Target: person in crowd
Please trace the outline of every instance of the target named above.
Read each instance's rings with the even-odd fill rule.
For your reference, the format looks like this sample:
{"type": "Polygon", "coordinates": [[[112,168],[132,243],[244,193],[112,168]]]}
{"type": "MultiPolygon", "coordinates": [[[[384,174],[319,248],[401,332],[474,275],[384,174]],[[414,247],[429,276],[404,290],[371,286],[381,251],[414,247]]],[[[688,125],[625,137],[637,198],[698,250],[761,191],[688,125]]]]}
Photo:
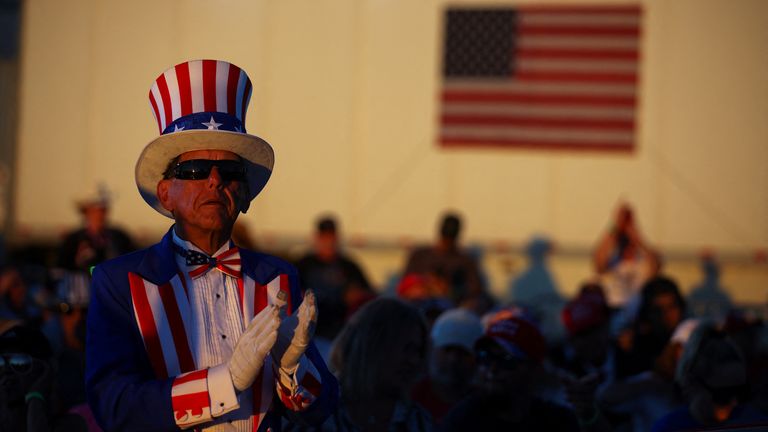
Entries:
{"type": "Polygon", "coordinates": [[[461,219],[457,213],[446,213],[443,217],[439,229],[439,237],[436,244],[415,248],[408,257],[403,274],[420,274],[433,279],[440,279],[448,297],[454,304],[473,303],[486,296],[484,287],[482,286],[478,264],[460,247],[459,241],[462,225],[461,219]]]}
{"type": "Polygon", "coordinates": [[[436,319],[444,312],[456,306],[446,296],[446,286],[443,279],[430,274],[409,273],[405,275],[400,279],[395,292],[397,296],[417,308],[427,320],[428,326],[431,329],[434,324],[436,319]]]}
{"type": "Polygon", "coordinates": [[[700,283],[693,287],[687,297],[687,302],[689,306],[689,310],[692,316],[705,319],[711,319],[717,321],[725,319],[732,307],[732,303],[730,297],[720,282],[720,267],[714,256],[710,253],[704,253],[701,257],[701,266],[703,275],[703,279],[700,283]]]}
{"type": "Polygon", "coordinates": [[[677,366],[683,350],[693,331],[698,325],[700,321],[696,319],[687,319],[679,324],[662,353],[657,357],[653,370],[647,371],[613,382],[603,389],[599,396],[601,409],[606,413],[610,413],[609,417],[612,422],[614,431],[623,427],[627,430],[639,432],[651,430],[654,423],[670,411],[677,407],[681,402],[678,390],[675,385],[674,378],[677,366]],[[625,417],[629,418],[626,425],[619,423],[625,417]]]}
{"type": "Polygon", "coordinates": [[[647,281],[640,294],[637,312],[630,326],[621,330],[617,342],[616,371],[617,377],[625,377],[653,369],[656,359],[661,353],[676,328],[686,316],[686,304],[675,281],[663,276],[657,276],[647,281]]]}
{"type": "Polygon", "coordinates": [[[527,320],[505,314],[489,324],[484,334],[474,345],[478,366],[475,382],[478,390],[457,405],[446,417],[443,423],[443,431],[493,430],[538,431],[578,431],[580,426],[575,414],[567,408],[542,400],[536,396],[536,380],[546,353],[546,344],[539,330],[527,320]]]}
{"type": "Polygon", "coordinates": [[[135,178],[140,194],[152,208],[175,222],[159,244],[97,265],[93,273],[93,292],[88,310],[86,356],[86,391],[95,417],[105,430],[174,430],[192,427],[205,430],[280,430],[282,415],[302,424],[319,424],[335,409],[339,388],[311,340],[318,310],[311,290],[302,295],[296,269],[283,260],[236,247],[230,238],[235,221],[268,182],[274,162],[273,148],[263,139],[245,132],[244,118],[252,87],[246,73],[235,65],[214,59],[183,62],[159,75],[149,94],[161,135],[145,147],[136,164],[135,178]]]}
{"type": "Polygon", "coordinates": [[[429,339],[426,323],[416,308],[396,298],[380,297],[365,305],[351,317],[334,343],[331,354],[331,366],[339,379],[341,390],[341,401],[339,410],[322,425],[321,431],[366,431],[375,432],[392,431],[415,432],[431,431],[433,427],[431,417],[425,409],[410,400],[409,395],[413,386],[422,376],[426,367],[429,339]]]}
{"type": "Polygon", "coordinates": [[[768,331],[762,320],[749,311],[734,308],[731,311],[723,322],[723,330],[739,349],[744,358],[749,379],[749,391],[748,398],[754,407],[768,414],[768,344],[768,331]]]}
{"type": "Polygon", "coordinates": [[[23,321],[29,323],[37,322],[41,317],[41,311],[32,298],[29,288],[22,271],[22,267],[16,264],[8,264],[0,268],[0,319],[10,319],[23,321]]]}
{"type": "Polygon", "coordinates": [[[0,432],[15,432],[88,431],[86,420],[78,415],[60,413],[57,409],[55,382],[55,366],[52,360],[52,351],[45,338],[35,327],[26,325],[14,320],[0,320],[0,432]]]}
{"type": "Polygon", "coordinates": [[[676,380],[688,405],[672,411],[655,423],[652,430],[658,432],[697,430],[708,428],[723,428],[741,426],[749,426],[756,430],[768,427],[768,417],[756,410],[745,402],[748,379],[746,365],[741,352],[728,335],[712,322],[703,322],[697,326],[685,347],[676,372],[676,380]]]}
{"type": "Polygon", "coordinates": [[[128,253],[136,249],[134,242],[126,232],[119,228],[110,226],[108,218],[111,202],[111,195],[104,184],[100,184],[95,192],[82,199],[77,200],[76,205],[82,219],[82,227],[66,234],[58,252],[58,267],[70,272],[78,272],[89,274],[91,267],[106,260],[128,253]]]}
{"type": "Polygon", "coordinates": [[[348,315],[348,309],[356,304],[362,298],[370,298],[374,293],[370,283],[361,267],[350,257],[341,250],[337,221],[332,216],[324,216],[318,219],[314,236],[314,248],[296,263],[301,279],[302,289],[312,289],[317,297],[318,307],[320,312],[316,336],[331,341],[341,329],[348,315]]]}
{"type": "Polygon", "coordinates": [[[560,294],[553,276],[547,266],[547,257],[553,249],[553,244],[549,239],[542,237],[534,237],[525,248],[528,256],[528,268],[511,281],[509,293],[511,301],[529,310],[531,314],[537,317],[542,332],[549,345],[553,346],[563,341],[564,335],[564,330],[559,316],[565,302],[560,294]]]}
{"type": "Polygon", "coordinates": [[[479,317],[470,311],[459,308],[444,311],[437,319],[431,329],[431,354],[429,358],[428,376],[421,380],[413,389],[412,398],[429,411],[436,425],[440,424],[447,413],[472,390],[472,379],[474,375],[476,364],[473,347],[475,343],[483,334],[483,328],[479,317]]]}
{"type": "Polygon", "coordinates": [[[633,209],[627,204],[622,204],[617,211],[613,225],[600,240],[594,252],[593,259],[596,273],[601,276],[608,303],[612,308],[621,308],[637,294],[647,280],[659,272],[660,262],[658,255],[646,242],[641,235],[635,219],[633,209]]]}
{"type": "MultiPolygon", "coordinates": [[[[567,392],[577,392],[586,393],[587,388],[597,391],[610,383],[614,377],[614,359],[609,330],[609,309],[600,285],[595,283],[586,283],[582,287],[578,295],[564,306],[561,313],[561,319],[568,336],[565,344],[552,351],[551,363],[567,392]]],[[[594,391],[589,397],[594,400],[594,391]]]]}

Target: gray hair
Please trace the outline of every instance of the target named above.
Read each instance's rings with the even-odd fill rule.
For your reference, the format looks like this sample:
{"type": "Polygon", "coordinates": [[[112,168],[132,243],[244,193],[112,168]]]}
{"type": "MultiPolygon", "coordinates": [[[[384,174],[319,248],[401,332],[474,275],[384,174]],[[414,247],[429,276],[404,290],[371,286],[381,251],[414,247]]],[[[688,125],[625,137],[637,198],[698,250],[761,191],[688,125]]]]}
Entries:
{"type": "Polygon", "coordinates": [[[426,321],[416,308],[396,298],[380,297],[367,304],[352,316],[334,342],[330,355],[330,367],[339,378],[343,397],[350,400],[368,399],[378,394],[382,386],[381,372],[390,366],[387,360],[397,340],[414,332],[418,332],[423,342],[421,355],[425,360],[428,347],[428,333],[426,321]]]}

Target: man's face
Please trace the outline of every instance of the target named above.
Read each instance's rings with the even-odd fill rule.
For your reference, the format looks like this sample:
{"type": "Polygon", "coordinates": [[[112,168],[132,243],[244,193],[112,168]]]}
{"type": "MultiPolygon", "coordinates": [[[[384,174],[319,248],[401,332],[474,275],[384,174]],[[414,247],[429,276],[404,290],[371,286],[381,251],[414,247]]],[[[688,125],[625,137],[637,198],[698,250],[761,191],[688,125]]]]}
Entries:
{"type": "MultiPolygon", "coordinates": [[[[158,196],[163,206],[172,213],[177,223],[185,227],[191,227],[199,230],[216,231],[231,229],[240,212],[246,210],[248,205],[247,190],[247,184],[243,181],[226,181],[222,179],[218,167],[214,166],[207,179],[193,180],[185,180],[173,178],[161,180],[158,186],[158,196]]],[[[181,154],[178,163],[196,159],[219,160],[240,160],[239,156],[231,152],[222,150],[197,150],[181,154]]]]}

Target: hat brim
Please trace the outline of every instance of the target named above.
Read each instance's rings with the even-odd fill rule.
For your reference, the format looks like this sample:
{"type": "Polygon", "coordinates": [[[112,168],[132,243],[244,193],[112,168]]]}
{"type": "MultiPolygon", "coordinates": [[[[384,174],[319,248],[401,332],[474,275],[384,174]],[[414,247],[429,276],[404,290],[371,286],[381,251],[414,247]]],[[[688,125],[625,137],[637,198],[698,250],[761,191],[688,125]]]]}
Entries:
{"type": "Polygon", "coordinates": [[[154,209],[165,216],[172,218],[172,214],[161,205],[157,196],[157,185],[162,179],[169,162],[174,158],[186,152],[198,150],[225,150],[239,155],[246,164],[249,200],[255,198],[262,190],[270,178],[274,163],[274,152],[269,143],[259,137],[243,133],[224,131],[196,130],[189,130],[162,135],[149,143],[144,149],[138,159],[135,168],[135,180],[142,198],[154,209]]]}

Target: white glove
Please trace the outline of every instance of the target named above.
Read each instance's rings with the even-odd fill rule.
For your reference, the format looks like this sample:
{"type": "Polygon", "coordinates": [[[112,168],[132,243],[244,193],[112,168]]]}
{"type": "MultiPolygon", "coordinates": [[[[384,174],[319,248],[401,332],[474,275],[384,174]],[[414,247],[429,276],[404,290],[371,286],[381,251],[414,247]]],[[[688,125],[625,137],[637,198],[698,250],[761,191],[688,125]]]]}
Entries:
{"type": "Polygon", "coordinates": [[[242,391],[251,386],[258,375],[264,363],[265,358],[275,343],[277,336],[277,329],[280,323],[279,310],[277,306],[272,305],[265,308],[255,316],[239,339],[228,365],[229,371],[234,385],[237,390],[242,391]]]}
{"type": "Polygon", "coordinates": [[[314,333],[317,316],[316,300],[314,294],[311,290],[307,290],[302,303],[294,314],[283,319],[277,332],[277,340],[272,349],[272,357],[276,364],[285,371],[293,372],[297,366],[300,358],[303,354],[310,342],[314,333]]]}

